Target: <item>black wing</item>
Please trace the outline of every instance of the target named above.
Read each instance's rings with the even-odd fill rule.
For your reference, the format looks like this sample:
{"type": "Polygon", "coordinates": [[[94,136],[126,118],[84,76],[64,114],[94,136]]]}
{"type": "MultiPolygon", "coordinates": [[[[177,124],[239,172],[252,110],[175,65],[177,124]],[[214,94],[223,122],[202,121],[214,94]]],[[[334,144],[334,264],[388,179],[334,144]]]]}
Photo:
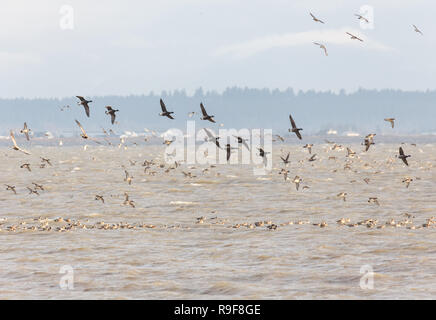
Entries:
{"type": "Polygon", "coordinates": [[[404,152],[401,146],[399,149],[399,154],[402,156],[404,156],[404,152]]]}
{"type": "MultiPolygon", "coordinates": [[[[291,115],[289,115],[289,118],[293,129],[296,129],[296,125],[294,120],[293,119],[291,115]]],[[[297,135],[298,137],[298,134],[297,135]]],[[[300,138],[301,140],[301,137],[300,138]]]]}
{"type": "Polygon", "coordinates": [[[160,99],[160,103],[162,111],[162,112],[166,113],[167,111],[166,107],[162,99],[160,99]]]}
{"type": "Polygon", "coordinates": [[[111,123],[114,124],[116,116],[116,114],[115,113],[111,113],[111,123]]]}
{"type": "Polygon", "coordinates": [[[202,103],[200,103],[200,106],[203,116],[207,117],[208,115],[202,103]]]}
{"type": "Polygon", "coordinates": [[[88,118],[89,116],[90,118],[90,110],[88,105],[87,102],[84,102],[83,104],[85,111],[85,112],[88,118]]]}

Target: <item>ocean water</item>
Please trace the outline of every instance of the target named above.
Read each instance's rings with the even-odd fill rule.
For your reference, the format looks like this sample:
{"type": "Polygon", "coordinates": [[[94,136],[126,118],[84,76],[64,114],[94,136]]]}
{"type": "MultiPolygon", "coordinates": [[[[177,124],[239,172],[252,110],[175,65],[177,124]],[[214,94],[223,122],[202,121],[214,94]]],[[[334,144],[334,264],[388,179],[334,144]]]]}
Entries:
{"type": "Polygon", "coordinates": [[[309,152],[294,140],[273,145],[273,170],[262,176],[253,174],[253,165],[182,165],[172,170],[163,160],[165,146],[142,143],[120,148],[89,143],[86,150],[81,146],[30,146],[31,155],[25,155],[6,146],[0,148],[1,191],[0,196],[0,299],[323,299],[379,299],[434,298],[436,293],[436,231],[430,219],[436,215],[436,138],[427,138],[383,142],[379,140],[365,153],[359,141],[344,141],[338,149],[319,138],[311,151],[318,159],[309,163],[309,152]],[[278,172],[285,167],[279,157],[290,153],[288,181],[278,172]],[[409,168],[395,157],[401,144],[409,157],[409,168]],[[27,187],[34,188],[32,181],[43,186],[38,195],[29,193],[27,187]],[[296,175],[303,178],[298,191],[292,181],[296,175]],[[41,157],[49,158],[51,163],[40,169],[41,157]],[[143,160],[155,161],[144,173],[143,160]],[[135,206],[124,204],[126,191],[135,206]],[[355,151],[357,156],[347,157],[346,146],[355,151]],[[17,195],[7,189],[5,184],[16,186],[17,195]],[[125,180],[125,169],[133,178],[130,184],[125,180]],[[403,181],[407,176],[413,179],[408,188],[403,181]],[[370,197],[377,197],[379,204],[367,202],[370,197]],[[19,166],[29,162],[32,172],[19,166]],[[95,199],[96,194],[104,196],[105,203],[95,199]],[[346,191],[346,201],[336,195],[346,191]],[[191,172],[194,177],[185,177],[182,171],[191,172]],[[63,286],[67,274],[70,288],[63,286]],[[344,224],[337,223],[343,217],[344,224]],[[378,220],[371,224],[368,219],[378,220]]]}

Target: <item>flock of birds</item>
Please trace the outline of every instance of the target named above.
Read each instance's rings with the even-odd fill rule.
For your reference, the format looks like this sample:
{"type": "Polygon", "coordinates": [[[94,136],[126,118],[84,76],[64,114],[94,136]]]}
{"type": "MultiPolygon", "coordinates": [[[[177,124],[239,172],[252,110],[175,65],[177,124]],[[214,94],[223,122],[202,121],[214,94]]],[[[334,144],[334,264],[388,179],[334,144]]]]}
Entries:
{"type": "MultiPolygon", "coordinates": [[[[352,40],[357,40],[361,42],[365,42],[362,38],[355,35],[349,32],[345,32],[350,38],[352,40]]],[[[323,50],[324,50],[325,55],[328,56],[327,47],[323,44],[318,42],[314,42],[314,44],[318,46],[323,50]]],[[[359,14],[355,14],[358,20],[364,21],[365,23],[369,24],[370,22],[367,18],[359,14]]],[[[314,15],[310,12],[310,15],[314,21],[318,23],[325,24],[325,22],[324,21],[319,19],[314,15]]],[[[412,26],[415,32],[421,35],[424,35],[421,31],[417,26],[413,24],[412,26]]]]}
{"type": "MultiPolygon", "coordinates": [[[[131,225],[125,223],[109,225],[102,222],[92,225],[69,219],[60,218],[51,222],[56,223],[65,222],[65,226],[59,226],[54,230],[61,231],[67,231],[77,228],[117,229],[122,228],[134,229],[139,227],[156,228],[156,226],[143,224],[131,225]]],[[[285,155],[280,156],[283,166],[278,173],[284,176],[284,181],[294,183],[297,192],[304,179],[297,175],[292,179],[288,179],[290,172],[287,168],[290,163],[290,151],[285,155]]],[[[258,221],[251,223],[241,223],[230,226],[236,228],[245,226],[251,229],[256,227],[265,226],[270,230],[276,230],[278,225],[303,224],[308,224],[309,221],[294,221],[278,224],[268,221],[258,221]]],[[[370,219],[351,224],[350,219],[343,218],[336,222],[340,225],[376,227],[378,220],[370,219]]],[[[406,214],[406,220],[398,222],[391,220],[377,227],[383,229],[386,225],[393,226],[407,226],[412,229],[417,228],[411,224],[410,215],[406,214]]],[[[299,140],[303,140],[301,132],[303,128],[298,127],[293,117],[289,115],[290,126],[289,133],[293,133],[299,140]]],[[[166,104],[160,99],[160,111],[159,116],[174,120],[176,114],[172,111],[168,111],[166,104]]],[[[150,169],[155,166],[165,169],[165,165],[146,160],[143,162],[144,172],[153,175],[157,173],[150,169]]],[[[38,227],[34,226],[26,228],[30,230],[52,230],[48,219],[40,217],[34,220],[44,224],[38,227]]],[[[93,101],[80,96],[75,96],[79,99],[78,104],[84,108],[85,115],[90,118],[90,105],[93,101]]],[[[208,129],[204,127],[207,137],[207,141],[214,143],[217,148],[223,149],[220,143],[220,137],[215,135],[208,129]]],[[[366,135],[363,142],[364,152],[368,152],[371,146],[375,144],[374,139],[377,134],[371,133],[366,135]]],[[[45,191],[43,184],[32,182],[32,186],[26,187],[30,195],[39,195],[39,191],[45,191]]],[[[105,114],[109,115],[112,126],[116,123],[117,113],[121,111],[110,106],[106,106],[105,114]]],[[[216,123],[213,115],[207,113],[205,106],[200,102],[201,120],[216,123]]],[[[12,149],[30,156],[30,152],[18,146],[13,130],[9,132],[13,144],[12,149]]],[[[75,122],[81,131],[80,136],[86,140],[92,140],[99,144],[101,142],[89,136],[79,121],[75,118],[75,122]]],[[[408,159],[411,155],[406,154],[400,145],[396,157],[409,167],[408,159]]],[[[250,149],[249,140],[239,136],[233,136],[237,141],[238,147],[250,149]]],[[[309,162],[318,161],[317,155],[312,153],[313,144],[307,144],[302,147],[307,149],[310,155],[309,162]]],[[[31,130],[25,121],[23,128],[20,133],[24,135],[27,141],[30,141],[31,130]]],[[[135,201],[129,198],[129,194],[125,191],[123,204],[135,208],[135,201]]],[[[131,185],[134,178],[123,165],[125,176],[124,181],[131,185]]],[[[53,166],[51,159],[41,157],[40,167],[53,166]]],[[[267,158],[270,154],[262,148],[258,148],[259,152],[258,156],[263,157],[265,166],[267,158]]],[[[228,142],[225,147],[228,162],[233,150],[239,148],[233,148],[228,142]]],[[[25,222],[18,225],[10,226],[4,230],[15,231],[25,227],[25,222]]],[[[176,169],[182,164],[176,161],[164,171],[167,172],[176,169]]],[[[380,205],[378,197],[368,197],[368,203],[380,205]]],[[[395,125],[395,118],[390,117],[384,119],[393,129],[395,125]]],[[[325,140],[329,144],[333,144],[331,150],[344,149],[341,145],[325,140]]],[[[347,192],[339,192],[336,197],[346,202],[347,192]]],[[[356,157],[356,152],[347,147],[347,158],[356,157]]],[[[16,186],[6,184],[6,190],[17,194],[16,186]]],[[[189,179],[197,177],[191,172],[182,171],[184,177],[189,179]]],[[[436,224],[436,220],[432,217],[422,227],[426,227],[436,224]]],[[[105,200],[103,195],[96,194],[94,199],[104,204],[105,200]]],[[[215,224],[225,224],[226,220],[211,217],[215,224]]],[[[20,164],[20,168],[32,171],[30,163],[20,164]]],[[[406,176],[403,181],[408,188],[413,179],[406,176]]],[[[351,39],[364,41],[359,37],[347,32],[351,39]]],[[[205,217],[198,217],[196,223],[203,224],[206,219],[205,217]]],[[[324,22],[311,14],[313,21],[324,24],[324,22]]],[[[314,43],[323,49],[328,56],[325,45],[318,43],[314,43]]],[[[313,224],[322,227],[326,227],[328,223],[324,222],[313,224]]],[[[203,174],[216,166],[212,165],[203,170],[203,174]]],[[[351,169],[351,163],[347,162],[343,169],[351,169]]],[[[366,18],[360,15],[355,15],[361,20],[369,22],[366,18]]],[[[174,140],[164,140],[164,144],[169,145],[174,140]]],[[[279,135],[275,135],[282,143],[285,139],[279,135]]],[[[364,183],[369,184],[370,178],[364,178],[364,183]]],[[[191,117],[197,112],[189,112],[187,116],[191,117]]],[[[0,231],[2,225],[7,222],[0,220],[0,231]]],[[[422,33],[415,25],[415,32],[422,33]]],[[[311,188],[306,185],[301,188],[306,189],[311,188]]],[[[132,160],[131,165],[136,164],[132,160]]]]}

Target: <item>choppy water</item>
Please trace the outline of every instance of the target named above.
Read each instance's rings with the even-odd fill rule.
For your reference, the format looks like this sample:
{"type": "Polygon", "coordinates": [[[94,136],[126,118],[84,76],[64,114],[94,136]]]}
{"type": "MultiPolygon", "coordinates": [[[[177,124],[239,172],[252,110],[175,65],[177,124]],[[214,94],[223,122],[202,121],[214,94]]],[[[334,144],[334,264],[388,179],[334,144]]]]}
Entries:
{"type": "Polygon", "coordinates": [[[186,164],[165,174],[168,165],[162,168],[155,164],[144,174],[143,161],[155,159],[156,164],[162,163],[164,146],[131,146],[126,150],[115,147],[91,146],[85,151],[82,147],[32,147],[30,157],[6,147],[0,148],[1,191],[0,200],[0,298],[49,299],[89,298],[172,299],[227,299],[398,298],[434,298],[436,293],[436,234],[434,226],[422,227],[430,217],[436,216],[436,143],[429,141],[417,145],[403,144],[406,153],[411,154],[408,168],[396,157],[400,143],[378,143],[365,154],[360,143],[344,144],[358,153],[356,158],[346,158],[346,150],[331,150],[332,145],[320,142],[312,148],[318,159],[309,163],[307,150],[296,144],[278,144],[273,147],[274,170],[266,176],[254,176],[251,166],[233,165],[219,165],[203,174],[204,165],[189,169],[186,164]],[[62,290],[59,285],[62,275],[58,272],[66,264],[74,269],[74,290],[62,290]],[[374,273],[374,288],[365,290],[360,287],[361,266],[370,265],[374,273]],[[278,157],[291,151],[288,182],[278,172],[282,166],[278,157]],[[29,193],[26,187],[33,187],[32,182],[42,184],[45,189],[39,196],[29,193]],[[128,192],[137,207],[123,206],[124,192],[128,192]],[[298,174],[303,180],[298,192],[291,180],[298,174]],[[134,178],[130,186],[125,180],[122,164],[134,178]],[[366,223],[348,226],[370,218],[379,220],[370,228],[366,223]],[[52,165],[40,168],[41,156],[51,159],[52,165]],[[17,195],[7,190],[4,184],[16,185],[17,195]],[[19,168],[24,162],[31,163],[32,172],[19,168]],[[402,181],[406,176],[414,179],[408,189],[402,181]],[[378,197],[381,206],[368,202],[368,197],[378,197]],[[339,192],[348,192],[345,202],[336,196],[339,192]],[[185,178],[182,171],[190,171],[196,178],[185,178]],[[335,222],[341,218],[350,219],[344,226],[335,222]],[[96,194],[104,196],[105,204],[94,199],[96,194]],[[59,216],[71,222],[54,222],[59,216]],[[405,212],[416,217],[406,221],[405,212]],[[264,226],[253,226],[258,221],[265,221],[264,226]],[[272,223],[278,226],[276,230],[267,229],[272,223]],[[396,226],[386,225],[393,218],[396,226]],[[352,169],[344,169],[347,160],[352,169]],[[198,223],[197,217],[204,217],[203,223],[198,223]],[[328,223],[324,228],[313,224],[328,223]],[[128,160],[138,161],[133,166],[128,160]],[[368,185],[363,178],[370,178],[368,185]]]}

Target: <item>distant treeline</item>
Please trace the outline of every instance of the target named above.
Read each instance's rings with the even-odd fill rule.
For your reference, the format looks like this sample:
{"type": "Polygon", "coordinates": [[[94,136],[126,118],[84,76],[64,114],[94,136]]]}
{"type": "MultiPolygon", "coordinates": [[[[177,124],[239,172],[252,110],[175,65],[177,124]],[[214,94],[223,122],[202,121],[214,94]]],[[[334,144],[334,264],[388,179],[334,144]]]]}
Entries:
{"type": "Polygon", "coordinates": [[[113,128],[115,132],[130,130],[143,132],[144,128],[162,131],[171,128],[184,128],[187,120],[197,120],[197,128],[213,125],[209,122],[199,121],[200,113],[200,101],[204,104],[209,114],[214,115],[217,122],[216,127],[222,122],[226,128],[271,128],[277,132],[285,132],[290,125],[288,115],[292,114],[298,126],[303,128],[305,134],[317,134],[332,129],[342,132],[349,131],[383,133],[423,133],[436,132],[436,91],[416,92],[409,92],[397,90],[369,90],[361,89],[351,94],[313,91],[296,92],[292,89],[283,90],[255,89],[232,87],[221,93],[199,89],[192,95],[188,95],[182,90],[157,94],[122,96],[85,96],[90,99],[91,119],[86,117],[82,106],[77,105],[76,92],[72,97],[60,99],[0,99],[1,116],[0,121],[0,134],[6,134],[10,128],[20,128],[25,120],[34,131],[50,131],[57,134],[79,132],[73,120],[78,119],[88,131],[101,131],[101,127],[113,128]],[[175,120],[161,117],[157,114],[161,112],[159,102],[160,97],[164,100],[169,111],[175,111],[175,120]],[[104,113],[106,104],[120,110],[117,114],[118,123],[112,126],[109,117],[104,113]],[[382,120],[388,117],[396,118],[396,129],[391,129],[389,123],[382,120]],[[188,113],[193,111],[197,113],[192,118],[188,118],[188,113]]]}

